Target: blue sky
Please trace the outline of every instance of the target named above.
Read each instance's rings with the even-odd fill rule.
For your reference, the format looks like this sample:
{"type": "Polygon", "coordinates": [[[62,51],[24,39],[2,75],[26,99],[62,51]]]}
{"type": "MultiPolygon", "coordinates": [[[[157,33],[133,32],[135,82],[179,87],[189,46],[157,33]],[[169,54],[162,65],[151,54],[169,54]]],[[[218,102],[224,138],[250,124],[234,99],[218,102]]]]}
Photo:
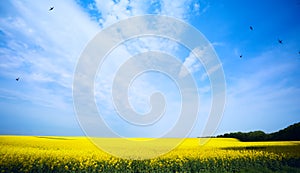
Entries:
{"type": "MultiPolygon", "coordinates": [[[[115,1],[103,0],[76,1],[68,0],[64,1],[54,0],[50,1],[16,0],[0,1],[0,134],[41,135],[83,135],[74,110],[72,94],[73,75],[81,53],[90,40],[103,29],[121,20],[134,16],[146,14],[153,14],[170,16],[185,21],[200,31],[212,44],[222,64],[226,81],[226,104],[223,116],[215,134],[220,134],[233,131],[241,131],[262,130],[266,132],[273,132],[292,124],[300,121],[300,67],[300,2],[296,0],[287,1],[281,0],[250,1],[226,0],[221,1],[187,0],[153,0],[144,2],[123,0],[115,1]],[[48,10],[50,6],[55,6],[53,11],[48,10]],[[278,39],[283,40],[283,44],[278,44],[278,39]],[[250,31],[249,26],[253,26],[254,30],[250,31]],[[14,80],[20,76],[20,81],[14,80]]],[[[112,77],[121,63],[137,52],[143,52],[151,50],[162,50],[180,59],[193,75],[197,82],[200,98],[200,106],[199,117],[190,135],[194,137],[201,134],[209,113],[211,101],[210,83],[205,71],[200,62],[194,61],[185,48],[176,43],[166,39],[146,37],[129,41],[118,47],[108,56],[95,80],[95,99],[99,108],[104,114],[104,119],[114,131],[123,136],[156,136],[167,130],[176,119],[178,95],[177,87],[164,76],[154,73],[145,74],[136,79],[129,91],[131,104],[137,112],[146,113],[149,109],[148,97],[153,91],[160,90],[166,93],[166,97],[170,107],[166,109],[167,117],[157,126],[138,130],[123,122],[113,111],[113,104],[109,101],[112,77]]]]}

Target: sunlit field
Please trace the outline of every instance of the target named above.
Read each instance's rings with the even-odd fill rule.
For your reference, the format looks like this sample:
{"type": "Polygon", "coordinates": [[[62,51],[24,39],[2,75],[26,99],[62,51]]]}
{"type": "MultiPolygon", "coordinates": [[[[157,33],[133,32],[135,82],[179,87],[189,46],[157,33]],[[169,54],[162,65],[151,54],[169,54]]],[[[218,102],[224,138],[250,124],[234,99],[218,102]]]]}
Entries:
{"type": "MultiPolygon", "coordinates": [[[[124,159],[113,156],[105,152],[100,150],[86,138],[82,137],[41,137],[9,136],[0,136],[0,168],[1,172],[300,172],[300,142],[241,142],[235,139],[227,138],[217,138],[207,139],[193,138],[187,139],[179,146],[170,152],[155,158],[143,160],[135,158],[135,148],[120,142],[120,139],[102,138],[109,146],[119,146],[119,149],[128,155],[132,155],[132,159],[124,159]]],[[[169,141],[174,139],[163,139],[165,142],[156,143],[157,150],[163,149],[169,141]]],[[[136,150],[144,155],[149,154],[140,148],[136,150]]]]}

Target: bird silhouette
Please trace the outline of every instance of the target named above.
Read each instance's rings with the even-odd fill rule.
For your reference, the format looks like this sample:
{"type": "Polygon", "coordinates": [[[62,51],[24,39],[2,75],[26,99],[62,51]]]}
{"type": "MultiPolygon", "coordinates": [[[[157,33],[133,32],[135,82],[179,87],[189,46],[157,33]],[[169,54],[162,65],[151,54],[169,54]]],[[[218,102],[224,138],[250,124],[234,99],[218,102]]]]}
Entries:
{"type": "Polygon", "coordinates": [[[20,77],[19,77],[15,79],[17,80],[15,81],[19,81],[20,77]]]}
{"type": "Polygon", "coordinates": [[[278,39],[278,41],[281,45],[283,43],[282,40],[278,39]]]}
{"type": "Polygon", "coordinates": [[[254,27],[250,26],[250,30],[253,30],[253,28],[254,27]]]}
{"type": "Polygon", "coordinates": [[[53,6],[49,8],[49,11],[51,11],[55,8],[53,6]]]}
{"type": "Polygon", "coordinates": [[[242,54],[238,57],[242,58],[244,56],[242,54]]]}

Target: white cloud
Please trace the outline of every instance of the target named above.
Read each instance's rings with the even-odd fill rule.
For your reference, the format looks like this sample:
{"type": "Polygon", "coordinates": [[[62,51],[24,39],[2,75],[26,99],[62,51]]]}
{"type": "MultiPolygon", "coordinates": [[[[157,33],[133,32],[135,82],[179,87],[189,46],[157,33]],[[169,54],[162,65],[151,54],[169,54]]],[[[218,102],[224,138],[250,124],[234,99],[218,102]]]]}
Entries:
{"type": "MultiPolygon", "coordinates": [[[[206,47],[197,47],[193,49],[190,53],[188,57],[186,57],[183,63],[183,64],[188,70],[188,71],[192,74],[199,71],[202,67],[202,63],[206,64],[210,62],[211,61],[211,57],[209,56],[207,50],[208,52],[208,47],[204,46],[206,47]]],[[[185,71],[182,69],[179,74],[180,77],[183,77],[187,75],[185,71]]]]}
{"type": "Polygon", "coordinates": [[[106,27],[121,20],[128,18],[131,16],[136,15],[134,10],[132,10],[130,1],[128,0],[122,0],[115,2],[111,0],[104,0],[106,1],[100,0],[96,0],[96,5],[98,9],[101,14],[101,20],[99,21],[102,26],[105,27],[106,27]]]}
{"type": "MultiPolygon", "coordinates": [[[[213,55],[213,50],[208,46],[205,46],[201,47],[197,47],[190,53],[188,57],[186,57],[183,63],[183,66],[188,69],[189,74],[193,74],[201,70],[205,69],[205,73],[204,71],[199,80],[203,81],[209,76],[213,73],[217,71],[218,69],[222,68],[222,64],[217,60],[215,59],[215,55],[213,55]]],[[[179,74],[180,77],[183,77],[187,75],[187,72],[182,69],[179,74]]]]}
{"type": "Polygon", "coordinates": [[[99,27],[89,19],[88,15],[81,11],[75,2],[71,1],[55,1],[55,7],[53,11],[49,11],[49,3],[45,1],[16,1],[11,1],[11,6],[8,7],[12,9],[10,13],[0,19],[0,28],[4,33],[7,39],[7,47],[1,47],[0,52],[4,55],[0,65],[5,68],[0,74],[9,77],[21,75],[21,82],[34,86],[23,91],[29,96],[25,98],[40,103],[34,98],[37,92],[40,98],[49,98],[50,94],[52,95],[48,102],[53,102],[53,104],[44,104],[56,107],[66,104],[70,104],[72,80],[72,74],[77,60],[83,48],[86,44],[99,29],[99,27]],[[61,87],[66,94],[61,95],[61,91],[56,88],[61,87]],[[44,87],[50,84],[57,87],[44,87]],[[69,103],[62,103],[63,100],[69,103]]]}
{"type": "MultiPolygon", "coordinates": [[[[160,6],[149,12],[149,4],[154,3],[151,1],[147,2],[123,0],[116,2],[95,0],[95,6],[89,5],[88,8],[97,8],[101,14],[100,25],[91,19],[75,2],[70,0],[49,2],[47,1],[36,1],[30,0],[22,1],[14,0],[8,8],[13,10],[4,17],[0,17],[0,28],[5,34],[7,38],[7,47],[0,47],[1,58],[0,63],[1,70],[0,75],[10,78],[20,74],[22,84],[25,90],[21,91],[14,91],[8,88],[1,88],[0,92],[3,97],[13,99],[17,98],[28,101],[38,105],[55,108],[64,109],[71,108],[72,88],[73,72],[80,54],[90,39],[101,29],[121,20],[132,16],[146,14],[154,12],[160,14],[179,18],[180,19],[187,19],[187,12],[190,1],[163,1],[159,2],[160,6]],[[55,6],[53,11],[48,10],[50,6],[55,6]]],[[[163,51],[177,57],[179,44],[164,38],[152,38],[139,38],[121,46],[121,49],[115,49],[108,61],[103,64],[103,74],[100,81],[96,81],[96,99],[100,100],[101,106],[106,105],[108,110],[114,107],[107,101],[111,99],[111,94],[110,92],[113,75],[116,71],[128,58],[134,54],[151,50],[163,51]]],[[[157,83],[152,83],[148,81],[152,77],[147,77],[133,85],[129,98],[131,103],[137,107],[146,107],[149,102],[149,94],[157,89],[157,83]]],[[[169,106],[179,108],[176,101],[170,99],[169,106]]],[[[175,110],[169,110],[170,120],[175,113],[175,110]]],[[[165,119],[163,123],[168,124],[169,120],[165,119]]],[[[179,34],[182,28],[178,28],[179,34]]],[[[172,90],[168,94],[172,96],[172,90]]]]}
{"type": "Polygon", "coordinates": [[[201,78],[201,81],[205,80],[206,78],[216,71],[222,67],[222,64],[216,64],[216,65],[208,69],[207,69],[206,73],[204,73],[202,74],[200,80],[201,78]]]}
{"type": "Polygon", "coordinates": [[[162,15],[166,15],[181,19],[186,20],[188,17],[189,6],[191,2],[190,0],[184,0],[186,1],[178,0],[172,0],[174,1],[168,0],[162,0],[161,3],[161,13],[162,15]]]}
{"type": "Polygon", "coordinates": [[[188,71],[184,70],[182,66],[182,68],[179,74],[179,77],[183,77],[187,75],[188,75],[187,72],[191,73],[191,74],[199,70],[201,66],[201,63],[200,62],[195,55],[191,52],[188,57],[186,57],[183,63],[183,66],[188,69],[188,71]]]}
{"type": "Polygon", "coordinates": [[[209,1],[203,1],[199,2],[195,2],[194,5],[193,10],[197,15],[201,15],[207,12],[207,11],[210,7],[209,1]]]}
{"type": "Polygon", "coordinates": [[[270,132],[268,128],[280,123],[287,124],[293,123],[294,120],[297,115],[296,112],[299,112],[299,105],[298,101],[300,94],[300,90],[295,77],[291,74],[297,69],[296,65],[289,62],[284,59],[274,59],[274,57],[279,56],[284,53],[271,50],[263,53],[260,55],[247,61],[247,65],[243,64],[241,65],[243,70],[233,76],[227,76],[227,100],[225,113],[219,131],[243,131],[262,130],[268,132],[270,132]],[[278,119],[282,119],[279,123],[278,119]],[[234,126],[230,125],[232,124],[237,124],[234,126]]]}
{"type": "Polygon", "coordinates": [[[200,5],[197,1],[195,4],[194,2],[194,9],[195,11],[199,11],[200,7],[200,5]]]}
{"type": "MultiPolygon", "coordinates": [[[[175,48],[178,46],[177,43],[167,40],[159,38],[144,37],[135,39],[129,41],[124,44],[120,45],[116,48],[107,56],[100,69],[97,75],[95,88],[96,94],[96,98],[98,99],[98,103],[105,103],[110,111],[113,111],[113,107],[114,106],[110,105],[112,85],[114,78],[114,76],[120,67],[130,58],[134,55],[152,50],[153,51],[161,51],[172,54],[176,59],[176,52],[175,48]],[[161,44],[157,44],[159,41],[161,44]]],[[[136,107],[140,107],[143,109],[148,106],[149,98],[150,94],[157,88],[157,83],[153,83],[153,76],[145,75],[148,77],[144,77],[136,82],[130,90],[129,97],[130,102],[136,107]]],[[[129,68],[134,68],[133,66],[129,68]]]]}

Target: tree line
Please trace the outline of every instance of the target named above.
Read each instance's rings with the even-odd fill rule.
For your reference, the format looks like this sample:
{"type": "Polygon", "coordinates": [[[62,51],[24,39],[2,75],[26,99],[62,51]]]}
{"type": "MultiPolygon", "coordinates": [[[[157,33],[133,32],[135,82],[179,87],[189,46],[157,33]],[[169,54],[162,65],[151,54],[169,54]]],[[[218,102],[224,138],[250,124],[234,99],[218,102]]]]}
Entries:
{"type": "Polygon", "coordinates": [[[239,132],[227,133],[222,135],[218,135],[217,137],[222,138],[236,138],[240,140],[241,141],[300,141],[300,122],[296,123],[276,132],[267,134],[267,133],[264,132],[259,130],[260,131],[244,132],[239,132]]]}

